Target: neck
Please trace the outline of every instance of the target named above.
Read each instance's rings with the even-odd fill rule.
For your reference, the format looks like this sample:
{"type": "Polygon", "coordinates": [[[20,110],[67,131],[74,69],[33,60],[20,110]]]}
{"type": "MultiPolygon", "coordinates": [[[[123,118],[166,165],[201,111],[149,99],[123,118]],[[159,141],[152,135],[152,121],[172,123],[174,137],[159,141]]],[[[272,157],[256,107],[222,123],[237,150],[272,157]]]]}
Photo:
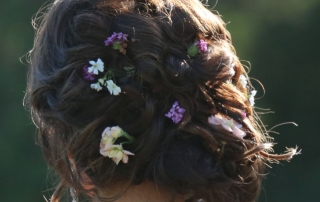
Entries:
{"type": "Polygon", "coordinates": [[[133,202],[131,201],[138,202],[185,202],[184,197],[185,196],[176,194],[177,195],[172,196],[171,191],[167,189],[162,187],[160,187],[153,183],[149,182],[144,182],[138,185],[133,185],[128,188],[126,192],[121,195],[124,190],[129,185],[125,183],[119,183],[114,186],[102,190],[100,189],[98,193],[101,198],[109,198],[116,197],[120,195],[122,196],[114,201],[117,202],[133,202]]]}

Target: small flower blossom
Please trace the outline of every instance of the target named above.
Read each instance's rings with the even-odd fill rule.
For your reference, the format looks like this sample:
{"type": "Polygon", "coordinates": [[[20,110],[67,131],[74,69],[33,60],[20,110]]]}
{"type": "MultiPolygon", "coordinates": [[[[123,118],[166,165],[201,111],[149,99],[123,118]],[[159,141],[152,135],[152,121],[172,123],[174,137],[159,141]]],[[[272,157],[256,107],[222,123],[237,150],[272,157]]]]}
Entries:
{"type": "Polygon", "coordinates": [[[213,115],[210,117],[208,117],[208,122],[213,125],[220,125],[226,130],[233,133],[235,136],[242,139],[246,134],[245,132],[241,130],[242,127],[243,126],[232,119],[229,120],[225,118],[218,115],[213,116],[213,115]]]}
{"type": "Polygon", "coordinates": [[[102,134],[102,138],[100,144],[100,151],[103,150],[107,149],[113,145],[115,141],[115,139],[116,138],[112,137],[111,133],[111,129],[112,128],[109,127],[105,128],[105,129],[102,134]]]}
{"type": "Polygon", "coordinates": [[[247,79],[244,75],[240,75],[239,80],[240,82],[244,89],[245,88],[247,87],[247,79]]]}
{"type": "Polygon", "coordinates": [[[117,33],[115,31],[111,36],[107,38],[108,39],[104,41],[106,46],[113,45],[111,44],[117,43],[121,43],[127,41],[128,34],[127,36],[127,34],[123,34],[122,32],[117,33]]]}
{"type": "Polygon", "coordinates": [[[89,66],[88,68],[88,66],[84,66],[82,69],[83,73],[84,80],[85,79],[89,81],[91,81],[95,79],[94,74],[89,72],[88,71],[89,66]]]}
{"type": "Polygon", "coordinates": [[[103,72],[104,70],[104,64],[100,58],[98,58],[97,62],[93,61],[89,61],[89,62],[92,66],[89,67],[88,70],[89,73],[92,73],[96,75],[100,72],[98,71],[103,72]]]}
{"type": "Polygon", "coordinates": [[[98,91],[102,90],[102,86],[101,88],[99,81],[98,83],[91,84],[91,86],[89,86],[93,89],[98,91]]]}
{"type": "Polygon", "coordinates": [[[192,57],[197,55],[198,53],[202,53],[202,54],[206,52],[207,52],[207,42],[202,39],[196,42],[188,48],[188,55],[192,57]]]}
{"type": "Polygon", "coordinates": [[[134,154],[128,151],[124,150],[121,144],[119,145],[112,145],[111,147],[102,149],[100,151],[101,155],[111,158],[114,162],[118,165],[121,160],[124,163],[128,163],[128,155],[134,155],[134,154]]]}
{"type": "Polygon", "coordinates": [[[111,95],[119,95],[120,91],[121,93],[121,88],[115,84],[112,80],[107,80],[106,83],[107,83],[107,87],[111,95]]]}
{"type": "Polygon", "coordinates": [[[207,50],[207,42],[201,39],[200,41],[196,42],[196,46],[201,53],[205,53],[207,50]]]}
{"type": "Polygon", "coordinates": [[[106,46],[112,45],[112,48],[116,50],[119,50],[119,52],[125,54],[126,52],[127,43],[126,42],[128,41],[127,37],[128,35],[121,32],[120,33],[116,33],[114,32],[111,36],[107,38],[108,39],[104,41],[106,46]]]}
{"type": "Polygon", "coordinates": [[[241,112],[240,112],[243,118],[247,117],[247,113],[243,111],[241,112]]]}
{"type": "Polygon", "coordinates": [[[115,126],[111,127],[106,127],[102,134],[102,137],[100,147],[102,149],[108,148],[113,145],[117,138],[123,136],[123,130],[118,126],[115,126]]]}
{"type": "Polygon", "coordinates": [[[122,148],[122,144],[129,143],[130,143],[135,140],[134,139],[134,138],[121,129],[119,126],[115,126],[111,127],[106,127],[102,134],[102,136],[100,144],[100,154],[106,157],[112,158],[112,159],[118,166],[118,164],[122,159],[123,163],[127,163],[128,161],[128,155],[134,155],[134,154],[130,152],[125,150],[122,148]],[[118,138],[123,136],[129,140],[127,142],[123,142],[119,145],[114,144],[118,138]]]}
{"type": "Polygon", "coordinates": [[[99,80],[98,78],[98,82],[102,85],[105,85],[105,79],[104,78],[100,78],[99,80]]]}
{"type": "Polygon", "coordinates": [[[112,137],[117,138],[122,136],[123,132],[123,131],[119,126],[115,126],[113,127],[112,127],[110,132],[112,137]]]}
{"type": "Polygon", "coordinates": [[[257,92],[256,90],[252,90],[250,96],[249,97],[249,101],[252,107],[253,105],[254,107],[255,102],[255,98],[254,98],[257,92]]]}
{"type": "Polygon", "coordinates": [[[178,123],[183,119],[183,116],[185,112],[185,109],[179,106],[178,101],[175,101],[170,110],[167,114],[165,114],[166,117],[171,118],[173,122],[177,124],[178,123]]]}

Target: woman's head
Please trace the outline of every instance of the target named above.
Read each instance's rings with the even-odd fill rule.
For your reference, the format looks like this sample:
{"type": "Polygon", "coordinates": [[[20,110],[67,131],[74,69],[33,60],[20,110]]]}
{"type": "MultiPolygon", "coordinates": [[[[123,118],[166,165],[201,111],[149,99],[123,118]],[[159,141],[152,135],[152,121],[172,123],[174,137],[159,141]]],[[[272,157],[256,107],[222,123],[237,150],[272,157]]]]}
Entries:
{"type": "Polygon", "coordinates": [[[212,13],[197,0],[128,0],[124,1],[80,0],[57,0],[49,7],[38,28],[34,48],[32,52],[27,93],[27,102],[39,131],[38,139],[49,165],[57,171],[62,179],[54,198],[59,198],[62,188],[73,187],[79,192],[91,197],[96,195],[98,189],[107,189],[115,182],[128,182],[132,185],[148,181],[167,188],[178,194],[191,194],[194,199],[204,198],[208,201],[223,201],[228,202],[239,201],[254,201],[259,194],[263,165],[267,159],[285,159],[291,157],[293,152],[283,156],[269,155],[265,150],[270,146],[255,119],[251,94],[252,88],[245,70],[234,52],[230,36],[219,16],[212,13]],[[110,144],[119,145],[135,155],[128,155],[128,163],[116,162],[111,158],[109,150],[104,157],[99,147],[104,147],[106,142],[101,142],[102,134],[108,135],[107,130],[117,126],[131,138],[129,142],[125,136],[112,139],[110,144]],[[169,113],[170,108],[180,106],[180,119],[175,121],[169,113]],[[117,93],[113,93],[108,87],[107,81],[112,81],[118,88],[117,93]],[[100,63],[100,70],[93,71],[94,63],[100,63]],[[124,37],[114,46],[115,36],[124,37]]]}

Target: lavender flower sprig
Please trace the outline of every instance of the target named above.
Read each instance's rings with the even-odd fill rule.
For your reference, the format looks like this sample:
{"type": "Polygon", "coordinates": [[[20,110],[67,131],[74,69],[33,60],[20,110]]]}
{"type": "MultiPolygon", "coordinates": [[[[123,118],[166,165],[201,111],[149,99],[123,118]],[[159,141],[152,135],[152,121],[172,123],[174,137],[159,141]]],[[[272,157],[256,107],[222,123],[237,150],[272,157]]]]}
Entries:
{"type": "Polygon", "coordinates": [[[199,52],[204,53],[207,51],[207,42],[201,39],[200,41],[196,42],[196,45],[199,51],[199,52]]]}
{"type": "Polygon", "coordinates": [[[202,39],[198,41],[192,45],[188,48],[188,55],[192,57],[197,55],[198,53],[202,53],[202,54],[206,52],[207,52],[207,42],[202,39]]]}
{"type": "Polygon", "coordinates": [[[165,114],[166,117],[171,118],[174,123],[177,124],[183,119],[183,116],[186,110],[184,108],[180,107],[178,101],[175,101],[170,110],[167,114],[165,114]]]}
{"type": "Polygon", "coordinates": [[[85,80],[92,81],[95,79],[94,74],[88,71],[89,66],[88,68],[88,66],[84,66],[82,69],[83,73],[83,76],[85,80]]]}
{"type": "Polygon", "coordinates": [[[107,38],[108,39],[104,41],[105,45],[108,46],[112,45],[112,48],[119,51],[120,52],[124,54],[126,53],[126,52],[125,48],[127,47],[127,43],[125,43],[129,40],[127,39],[128,35],[121,32],[118,33],[114,32],[111,36],[107,38]]]}

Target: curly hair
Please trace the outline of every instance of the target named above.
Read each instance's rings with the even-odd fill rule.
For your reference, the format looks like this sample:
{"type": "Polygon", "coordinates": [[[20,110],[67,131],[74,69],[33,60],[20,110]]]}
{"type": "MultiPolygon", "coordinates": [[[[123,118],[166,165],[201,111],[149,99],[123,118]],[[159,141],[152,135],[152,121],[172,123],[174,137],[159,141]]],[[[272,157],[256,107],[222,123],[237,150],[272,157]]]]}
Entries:
{"type": "Polygon", "coordinates": [[[89,198],[98,197],[97,188],[106,188],[116,181],[123,181],[133,185],[148,181],[167,187],[175,193],[184,194],[192,193],[191,202],[201,198],[207,201],[232,202],[254,202],[259,195],[264,165],[268,160],[289,160],[295,153],[294,149],[283,155],[270,154],[264,145],[270,141],[266,133],[262,130],[253,108],[248,100],[248,93],[253,89],[246,72],[235,53],[229,33],[219,15],[213,13],[197,0],[107,0],[56,0],[48,9],[41,19],[37,32],[31,58],[26,97],[26,105],[30,108],[34,122],[38,128],[38,141],[48,163],[59,175],[61,180],[52,197],[52,202],[60,201],[64,190],[72,186],[77,192],[89,198]],[[116,83],[121,87],[122,93],[115,97],[106,90],[96,91],[90,88],[90,83],[83,78],[82,69],[90,61],[99,58],[104,62],[107,68],[119,75],[126,73],[123,67],[133,66],[136,72],[125,80],[116,77],[116,83]],[[103,157],[99,152],[101,134],[105,127],[117,125],[135,138],[135,142],[124,146],[135,154],[127,164],[121,163],[117,165],[109,158],[103,157]],[[242,139],[235,136],[221,127],[208,123],[208,117],[216,114],[232,119],[242,124],[246,136],[242,139]],[[128,43],[126,54],[122,54],[103,43],[114,32],[128,33],[128,43]],[[165,116],[174,101],[178,102],[186,111],[180,124],[175,124],[165,116]],[[208,48],[205,53],[192,57],[187,54],[188,49],[195,41],[201,39],[207,42],[208,48]],[[248,79],[248,86],[244,87],[238,78],[242,75],[248,79]]]}

